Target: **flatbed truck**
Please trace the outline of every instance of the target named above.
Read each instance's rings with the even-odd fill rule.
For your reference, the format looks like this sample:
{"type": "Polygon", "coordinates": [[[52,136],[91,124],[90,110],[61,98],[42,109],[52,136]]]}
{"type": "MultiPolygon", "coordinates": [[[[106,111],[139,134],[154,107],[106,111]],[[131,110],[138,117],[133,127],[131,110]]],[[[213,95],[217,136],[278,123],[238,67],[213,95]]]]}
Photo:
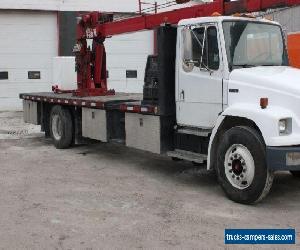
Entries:
{"type": "MultiPolygon", "coordinates": [[[[175,160],[185,160],[205,165],[208,171],[215,171],[219,182],[225,193],[231,200],[245,204],[257,203],[269,193],[272,184],[275,171],[291,171],[295,177],[300,177],[300,84],[300,70],[290,67],[282,28],[278,23],[264,19],[238,16],[222,16],[215,13],[211,16],[180,20],[176,25],[166,23],[157,27],[157,54],[148,56],[143,94],[116,93],[109,91],[102,95],[93,91],[88,93],[88,89],[72,92],[58,90],[47,93],[25,93],[19,95],[23,101],[25,122],[40,125],[46,136],[51,137],[55,146],[60,149],[65,149],[85,138],[95,139],[104,142],[117,142],[127,146],[157,154],[167,155],[175,160]]],[[[92,38],[91,31],[85,36],[92,38]]],[[[75,46],[80,51],[80,43],[75,46]]]]}

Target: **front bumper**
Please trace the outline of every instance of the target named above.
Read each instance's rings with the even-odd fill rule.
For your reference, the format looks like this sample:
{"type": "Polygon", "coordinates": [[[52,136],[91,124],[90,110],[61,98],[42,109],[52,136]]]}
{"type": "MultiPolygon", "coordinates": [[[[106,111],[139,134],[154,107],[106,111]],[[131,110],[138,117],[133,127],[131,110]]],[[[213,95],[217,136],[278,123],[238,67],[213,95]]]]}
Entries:
{"type": "Polygon", "coordinates": [[[269,169],[277,171],[282,170],[291,170],[300,171],[300,146],[290,146],[288,147],[267,147],[266,149],[267,161],[267,165],[269,169]]]}

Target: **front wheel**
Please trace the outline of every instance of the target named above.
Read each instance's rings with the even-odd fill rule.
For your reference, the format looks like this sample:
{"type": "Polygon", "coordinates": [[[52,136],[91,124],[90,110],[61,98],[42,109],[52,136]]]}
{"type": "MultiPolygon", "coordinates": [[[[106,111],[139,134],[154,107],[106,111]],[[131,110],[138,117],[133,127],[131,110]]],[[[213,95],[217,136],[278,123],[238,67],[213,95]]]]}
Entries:
{"type": "Polygon", "coordinates": [[[246,126],[237,126],[226,131],[222,138],[218,149],[217,168],[218,179],[221,186],[228,197],[233,201],[244,204],[251,204],[256,203],[263,199],[269,192],[273,182],[274,173],[272,171],[268,170],[266,165],[265,146],[260,134],[254,129],[246,126]]]}

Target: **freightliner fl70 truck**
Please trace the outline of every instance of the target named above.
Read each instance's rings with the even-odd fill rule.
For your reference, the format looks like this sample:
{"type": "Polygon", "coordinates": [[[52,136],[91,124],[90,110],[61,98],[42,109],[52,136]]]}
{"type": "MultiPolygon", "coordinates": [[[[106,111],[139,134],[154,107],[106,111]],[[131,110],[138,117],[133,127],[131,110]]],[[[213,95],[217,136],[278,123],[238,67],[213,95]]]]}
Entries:
{"type": "MultiPolygon", "coordinates": [[[[21,94],[24,106],[24,118],[26,122],[40,125],[47,136],[52,138],[54,145],[60,149],[67,148],[85,138],[89,138],[105,142],[118,142],[130,147],[168,156],[175,160],[186,160],[207,166],[207,170],[214,170],[225,193],[231,200],[246,204],[256,203],[266,196],[271,188],[275,171],[291,171],[295,176],[300,177],[300,70],[290,67],[282,28],[278,23],[267,20],[236,16],[214,16],[187,19],[181,20],[174,25],[164,24],[157,27],[157,55],[150,55],[146,66],[144,94],[113,93],[101,85],[106,79],[105,60],[100,60],[95,53],[105,56],[103,44],[104,40],[99,39],[99,32],[109,33],[108,28],[100,29],[90,24],[100,21],[98,15],[89,15],[79,18],[78,23],[85,32],[79,29],[79,38],[74,50],[76,54],[76,69],[79,74],[78,79],[79,90],[70,92],[57,89],[53,92],[21,94]],[[93,49],[89,50],[81,37],[93,39],[93,49]],[[89,75],[91,80],[88,87],[82,85],[89,75]],[[82,58],[89,58],[87,67],[82,58]]],[[[129,31],[138,30],[144,27],[137,27],[127,21],[129,31]]],[[[101,25],[106,25],[107,19],[101,19],[101,25]]]]}

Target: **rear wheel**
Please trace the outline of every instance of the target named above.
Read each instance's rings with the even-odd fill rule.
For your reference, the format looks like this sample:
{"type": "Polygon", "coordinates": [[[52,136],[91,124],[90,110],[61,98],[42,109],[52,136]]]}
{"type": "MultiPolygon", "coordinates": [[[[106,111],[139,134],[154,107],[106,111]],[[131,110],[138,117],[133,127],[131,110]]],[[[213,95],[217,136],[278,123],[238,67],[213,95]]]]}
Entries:
{"type": "Polygon", "coordinates": [[[290,171],[293,176],[299,178],[300,178],[300,171],[290,171]]]}
{"type": "Polygon", "coordinates": [[[51,111],[50,118],[50,131],[51,137],[56,148],[61,149],[69,148],[72,143],[73,139],[73,124],[72,117],[70,112],[67,108],[60,106],[54,106],[51,111]]]}
{"type": "Polygon", "coordinates": [[[227,196],[232,200],[239,203],[250,204],[258,202],[264,198],[269,192],[272,185],[274,175],[272,171],[268,170],[266,165],[265,146],[260,134],[254,129],[246,126],[238,126],[226,131],[222,139],[218,149],[217,168],[218,180],[227,196]]]}

